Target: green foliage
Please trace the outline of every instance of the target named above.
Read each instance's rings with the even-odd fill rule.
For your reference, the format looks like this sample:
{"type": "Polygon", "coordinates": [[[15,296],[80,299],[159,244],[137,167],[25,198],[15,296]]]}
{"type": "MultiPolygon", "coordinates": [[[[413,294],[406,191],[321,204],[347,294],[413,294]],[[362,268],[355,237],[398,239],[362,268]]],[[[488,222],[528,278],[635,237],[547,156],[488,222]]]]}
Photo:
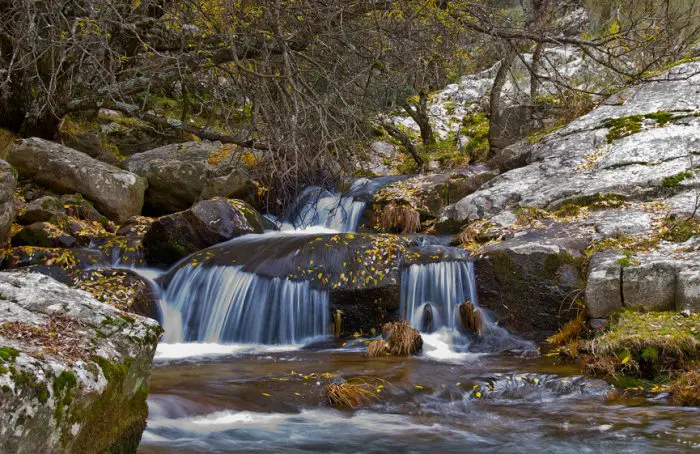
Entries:
{"type": "Polygon", "coordinates": [[[657,127],[662,127],[678,117],[670,113],[662,111],[641,115],[636,115],[625,117],[605,120],[602,126],[609,129],[606,137],[609,144],[614,141],[640,132],[642,127],[642,123],[645,119],[655,121],[657,127]]]}
{"type": "Polygon", "coordinates": [[[688,170],[688,171],[681,172],[675,175],[664,178],[662,181],[663,186],[667,188],[676,188],[680,186],[682,182],[693,177],[694,176],[693,172],[688,170]]]}
{"type": "Polygon", "coordinates": [[[10,347],[0,347],[0,360],[7,362],[14,362],[15,359],[19,356],[19,352],[17,349],[10,347]]]}

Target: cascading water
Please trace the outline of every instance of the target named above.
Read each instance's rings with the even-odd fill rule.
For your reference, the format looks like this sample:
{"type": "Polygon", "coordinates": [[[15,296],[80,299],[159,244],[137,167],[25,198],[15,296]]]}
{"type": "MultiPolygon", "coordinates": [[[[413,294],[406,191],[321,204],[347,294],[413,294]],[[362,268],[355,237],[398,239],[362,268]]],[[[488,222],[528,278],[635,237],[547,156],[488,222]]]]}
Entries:
{"type": "Polygon", "coordinates": [[[316,187],[310,187],[305,190],[300,197],[298,203],[290,217],[283,223],[282,230],[302,230],[314,226],[318,226],[341,232],[352,232],[356,230],[361,215],[365,207],[366,202],[355,198],[351,195],[343,195],[336,193],[332,193],[324,189],[316,187]]]}
{"type": "Polygon", "coordinates": [[[445,248],[454,255],[451,260],[422,264],[412,264],[403,268],[401,275],[401,315],[409,321],[413,327],[423,332],[424,343],[429,347],[428,356],[440,358],[450,358],[456,352],[487,352],[492,353],[510,350],[524,352],[534,351],[536,348],[534,344],[512,335],[492,321],[487,312],[478,306],[474,263],[464,257],[459,260],[454,260],[464,253],[454,248],[445,248]],[[478,320],[470,328],[472,332],[466,333],[460,310],[467,307],[478,320]]]}
{"type": "Polygon", "coordinates": [[[456,329],[458,325],[458,305],[468,300],[476,304],[476,286],[473,262],[454,261],[423,264],[413,264],[403,269],[401,276],[401,314],[410,322],[414,328],[422,329],[426,305],[431,304],[433,321],[432,328],[437,329],[441,327],[456,329]]]}

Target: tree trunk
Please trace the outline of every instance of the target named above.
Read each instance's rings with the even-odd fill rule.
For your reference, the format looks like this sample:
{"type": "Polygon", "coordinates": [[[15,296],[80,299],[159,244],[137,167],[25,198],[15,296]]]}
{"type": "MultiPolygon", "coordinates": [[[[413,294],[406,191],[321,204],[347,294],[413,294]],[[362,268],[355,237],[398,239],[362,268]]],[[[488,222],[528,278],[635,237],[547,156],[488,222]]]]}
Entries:
{"type": "Polygon", "coordinates": [[[419,171],[423,169],[424,165],[424,161],[418,152],[414,144],[406,132],[397,127],[396,125],[388,121],[382,123],[383,127],[390,136],[397,140],[402,144],[406,151],[413,159],[418,167],[419,171]]]}
{"type": "Polygon", "coordinates": [[[489,135],[490,155],[500,148],[498,144],[501,115],[501,100],[502,90],[510,71],[511,67],[516,56],[514,49],[507,42],[507,47],[506,54],[501,63],[496,75],[491,89],[489,110],[490,114],[489,135]]]}
{"type": "Polygon", "coordinates": [[[404,102],[402,106],[404,109],[419,126],[422,142],[425,147],[435,144],[435,139],[434,132],[431,125],[428,113],[428,107],[427,105],[428,97],[426,93],[421,91],[419,95],[419,102],[414,106],[408,102],[404,102]]]}

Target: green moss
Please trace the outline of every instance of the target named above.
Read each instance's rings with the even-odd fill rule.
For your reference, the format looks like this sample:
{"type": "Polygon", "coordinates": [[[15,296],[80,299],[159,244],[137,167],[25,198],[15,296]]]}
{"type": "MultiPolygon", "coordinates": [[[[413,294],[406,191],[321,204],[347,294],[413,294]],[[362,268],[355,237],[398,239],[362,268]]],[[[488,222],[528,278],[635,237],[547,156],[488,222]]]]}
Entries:
{"type": "Polygon", "coordinates": [[[561,251],[561,252],[547,256],[544,263],[544,277],[548,279],[556,279],[559,269],[563,266],[570,265],[580,271],[584,261],[583,257],[575,257],[565,251],[561,251]]]}
{"type": "Polygon", "coordinates": [[[608,331],[588,343],[585,350],[592,352],[587,361],[589,367],[595,371],[601,371],[613,376],[618,374],[647,379],[654,379],[663,373],[681,369],[700,358],[700,314],[692,314],[687,317],[677,313],[665,312],[640,313],[629,311],[623,311],[613,317],[608,331]]]}
{"type": "Polygon", "coordinates": [[[683,243],[687,241],[691,238],[700,235],[700,222],[695,218],[676,219],[675,217],[671,217],[666,220],[665,226],[667,230],[662,237],[664,240],[675,243],[683,243]]]}
{"type": "Polygon", "coordinates": [[[633,266],[637,266],[640,264],[639,260],[635,258],[633,253],[629,251],[625,251],[623,257],[617,260],[617,262],[620,266],[624,268],[633,266]]]}
{"type": "Polygon", "coordinates": [[[108,381],[122,381],[126,375],[131,364],[132,360],[129,358],[126,359],[124,364],[110,362],[108,359],[98,356],[93,356],[92,359],[101,368],[103,373],[108,381]]]}
{"type": "Polygon", "coordinates": [[[14,362],[15,359],[19,356],[19,352],[17,349],[10,347],[0,347],[0,360],[7,362],[14,362]]]}
{"type": "Polygon", "coordinates": [[[673,189],[674,188],[678,188],[682,182],[693,177],[694,175],[692,171],[684,171],[672,176],[667,177],[662,180],[662,185],[667,188],[673,189]]]}
{"type": "Polygon", "coordinates": [[[65,409],[68,406],[73,402],[74,394],[73,390],[77,385],[77,376],[72,372],[68,370],[65,370],[56,378],[53,385],[54,397],[56,400],[56,406],[54,414],[57,421],[61,421],[63,417],[65,409]]]}
{"type": "Polygon", "coordinates": [[[619,194],[609,193],[598,193],[590,195],[579,196],[566,200],[565,203],[554,208],[555,212],[555,216],[564,216],[568,213],[578,212],[577,208],[587,208],[594,211],[611,208],[616,208],[622,206],[625,202],[625,198],[619,194]]]}
{"type": "Polygon", "coordinates": [[[43,404],[48,401],[49,394],[45,383],[42,382],[30,372],[26,371],[17,371],[14,367],[10,367],[10,371],[12,375],[12,378],[15,383],[16,387],[24,388],[32,395],[38,399],[43,404]]]}
{"type": "Polygon", "coordinates": [[[609,129],[606,137],[609,144],[614,141],[637,133],[641,131],[642,124],[644,120],[652,120],[656,122],[658,127],[662,127],[678,117],[668,112],[658,111],[658,112],[641,115],[635,115],[621,118],[609,119],[603,122],[602,126],[609,129]]]}

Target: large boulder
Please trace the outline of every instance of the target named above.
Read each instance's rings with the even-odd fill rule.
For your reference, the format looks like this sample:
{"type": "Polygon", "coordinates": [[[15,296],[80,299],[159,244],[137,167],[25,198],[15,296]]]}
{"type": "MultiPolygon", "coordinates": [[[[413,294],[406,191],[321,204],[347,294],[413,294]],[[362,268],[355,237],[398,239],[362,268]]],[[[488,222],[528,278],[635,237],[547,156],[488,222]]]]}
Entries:
{"type": "Polygon", "coordinates": [[[14,222],[15,214],[14,192],[17,181],[17,175],[13,168],[5,161],[0,160],[0,247],[4,246],[7,241],[8,241],[12,223],[14,222]]]}
{"type": "Polygon", "coordinates": [[[150,225],[143,238],[142,246],[145,253],[146,260],[149,264],[159,266],[172,264],[192,253],[245,234],[263,232],[262,222],[259,214],[250,206],[239,200],[220,198],[198,202],[189,209],[184,211],[161,217],[150,225]]]}
{"type": "Polygon", "coordinates": [[[604,104],[560,130],[545,137],[527,151],[519,150],[518,155],[526,154],[528,165],[508,171],[490,181],[477,191],[444,210],[441,219],[464,224],[479,219],[493,216],[514,205],[553,209],[577,199],[603,194],[616,194],[628,199],[643,200],[677,184],[687,187],[698,186],[690,171],[695,161],[694,156],[700,144],[700,118],[696,114],[700,109],[700,61],[678,66],[662,77],[625,90],[615,95],[604,104]]]}
{"type": "Polygon", "coordinates": [[[250,157],[251,153],[230,145],[224,145],[219,142],[202,141],[168,145],[131,156],[123,164],[124,168],[147,179],[149,187],[146,193],[145,212],[150,215],[162,215],[185,210],[198,200],[219,196],[226,197],[244,197],[250,188],[250,178],[246,170],[246,157],[250,157]]]}
{"type": "Polygon", "coordinates": [[[587,315],[591,318],[606,318],[615,312],[624,308],[643,312],[685,310],[700,312],[700,239],[696,237],[690,240],[681,247],[677,244],[664,242],[654,250],[639,252],[634,254],[611,251],[595,254],[591,261],[586,288],[587,315]]]}
{"type": "Polygon", "coordinates": [[[403,219],[397,218],[397,222],[389,222],[393,216],[387,216],[386,209],[405,208],[418,214],[421,230],[428,228],[439,215],[443,208],[474,192],[486,182],[495,177],[498,173],[490,171],[487,167],[477,165],[454,171],[424,175],[419,175],[393,182],[381,188],[372,195],[371,208],[364,216],[364,222],[367,227],[388,231],[399,231],[404,230],[403,219]]]}
{"type": "Polygon", "coordinates": [[[135,452],[146,424],[148,412],[146,401],[151,362],[162,330],[157,323],[146,318],[130,315],[99,302],[85,292],[68,288],[48,277],[30,273],[0,273],[0,390],[0,443],[3,451],[23,453],[42,452],[135,452]]]}
{"type": "Polygon", "coordinates": [[[53,142],[37,138],[18,140],[10,149],[7,159],[17,170],[22,178],[30,179],[59,193],[79,193],[94,203],[98,210],[114,221],[120,223],[141,212],[147,183],[144,179],[132,173],[94,159],[83,153],[53,142]]]}
{"type": "Polygon", "coordinates": [[[486,246],[475,259],[476,282],[480,306],[490,309],[499,324],[514,332],[541,341],[568,321],[575,317],[579,309],[576,304],[576,297],[583,292],[585,277],[583,273],[584,252],[587,242],[573,235],[569,229],[554,225],[551,229],[533,230],[498,243],[486,246]]]}

